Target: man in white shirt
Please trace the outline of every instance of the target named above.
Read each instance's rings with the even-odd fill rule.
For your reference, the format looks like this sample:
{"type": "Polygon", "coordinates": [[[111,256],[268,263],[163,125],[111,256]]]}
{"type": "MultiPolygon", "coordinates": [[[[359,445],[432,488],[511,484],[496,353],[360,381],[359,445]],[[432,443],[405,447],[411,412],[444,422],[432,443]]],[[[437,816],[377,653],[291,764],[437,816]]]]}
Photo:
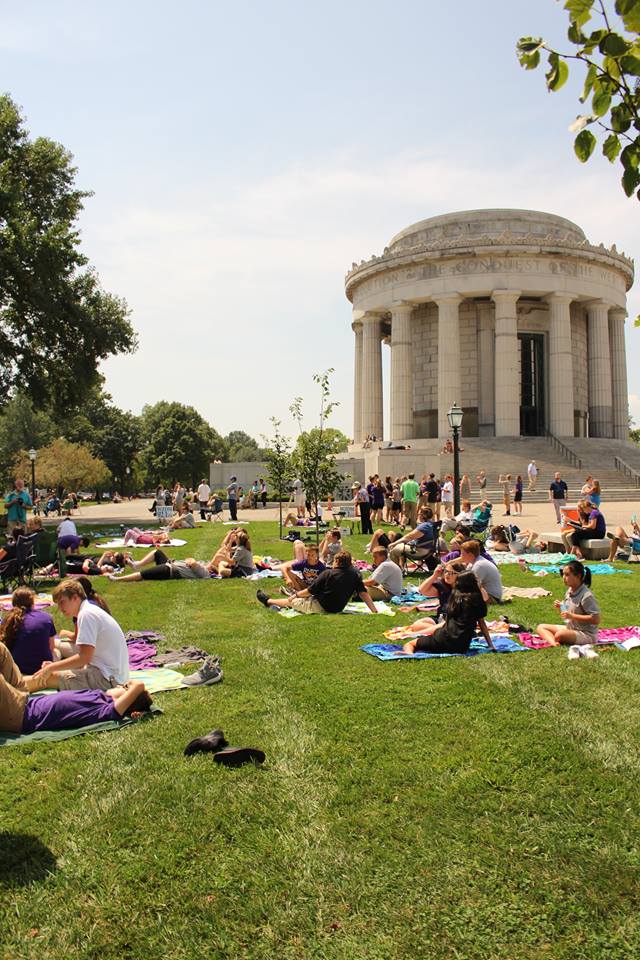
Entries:
{"type": "Polygon", "coordinates": [[[386,548],[379,546],[374,548],[372,555],[375,568],[370,578],[363,582],[373,600],[389,600],[392,596],[399,595],[403,588],[403,579],[402,570],[398,564],[388,558],[388,554],[386,548]]]}
{"type": "Polygon", "coordinates": [[[527,467],[527,471],[529,483],[528,490],[531,491],[535,491],[538,473],[538,469],[535,460],[532,460],[527,467]]]}
{"type": "Polygon", "coordinates": [[[297,514],[299,518],[304,518],[305,514],[305,494],[303,488],[302,482],[299,478],[295,478],[292,485],[297,514]]]}
{"type": "Polygon", "coordinates": [[[57,532],[58,538],[65,536],[77,536],[77,529],[74,521],[68,516],[57,526],[57,532]]]}
{"type": "Polygon", "coordinates": [[[447,518],[451,518],[453,511],[454,494],[453,485],[453,479],[451,475],[447,475],[442,486],[441,495],[441,501],[447,518]]]}
{"type": "Polygon", "coordinates": [[[96,604],[87,600],[82,585],[75,580],[66,579],[53,589],[53,598],[62,614],[70,618],[77,618],[77,634],[75,645],[77,652],[65,659],[53,662],[45,662],[40,670],[33,676],[42,680],[44,686],[55,687],[61,690],[99,689],[105,691],[126,683],[129,678],[128,650],[123,631],[113,617],[96,604]]]}
{"type": "Polygon", "coordinates": [[[462,543],[460,547],[460,560],[471,566],[471,570],[475,575],[485,600],[489,604],[502,602],[503,587],[498,567],[491,561],[481,556],[480,551],[481,547],[478,541],[470,540],[462,543]]]}
{"type": "Polygon", "coordinates": [[[473,520],[473,513],[470,501],[463,501],[461,512],[454,517],[444,520],[441,527],[441,533],[456,530],[459,524],[465,524],[471,527],[473,520]]]}
{"type": "Polygon", "coordinates": [[[197,490],[197,495],[200,508],[200,515],[202,520],[206,520],[206,515],[205,511],[211,494],[211,488],[204,478],[203,478],[197,490]]]}

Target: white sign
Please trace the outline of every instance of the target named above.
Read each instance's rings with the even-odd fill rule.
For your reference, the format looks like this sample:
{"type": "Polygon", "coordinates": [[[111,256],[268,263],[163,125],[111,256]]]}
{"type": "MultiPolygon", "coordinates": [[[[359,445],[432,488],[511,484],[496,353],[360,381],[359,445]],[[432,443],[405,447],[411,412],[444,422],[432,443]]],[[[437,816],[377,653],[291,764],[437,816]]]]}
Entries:
{"type": "Polygon", "coordinates": [[[161,520],[170,520],[173,514],[173,510],[172,506],[156,505],[156,519],[161,520]]]}

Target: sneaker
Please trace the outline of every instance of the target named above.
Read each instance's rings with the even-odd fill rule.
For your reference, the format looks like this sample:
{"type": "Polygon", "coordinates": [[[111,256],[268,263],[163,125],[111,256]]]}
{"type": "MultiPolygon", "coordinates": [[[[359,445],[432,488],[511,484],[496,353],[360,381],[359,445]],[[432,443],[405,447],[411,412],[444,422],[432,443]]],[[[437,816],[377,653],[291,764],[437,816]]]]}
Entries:
{"type": "Polygon", "coordinates": [[[248,748],[228,747],[217,751],[214,755],[214,761],[219,764],[230,767],[238,767],[245,764],[250,763],[257,765],[264,763],[265,759],[265,755],[262,750],[254,748],[248,748]]]}
{"type": "Polygon", "coordinates": [[[295,595],[295,591],[291,588],[285,585],[282,585],[279,590],[280,594],[286,597],[291,597],[295,595]]]}
{"type": "Polygon", "coordinates": [[[568,659],[573,660],[579,659],[581,655],[580,648],[578,645],[570,645],[568,653],[568,659]]]}
{"type": "Polygon", "coordinates": [[[215,656],[211,656],[206,659],[201,667],[194,673],[183,678],[182,683],[189,686],[205,686],[214,684],[223,680],[223,673],[219,663],[219,658],[215,656]]]}
{"type": "Polygon", "coordinates": [[[259,589],[256,593],[256,597],[258,601],[267,607],[269,598],[267,594],[263,591],[259,589]]]}
{"type": "Polygon", "coordinates": [[[597,659],[599,655],[594,649],[592,645],[583,645],[581,649],[581,656],[587,659],[597,659]]]}

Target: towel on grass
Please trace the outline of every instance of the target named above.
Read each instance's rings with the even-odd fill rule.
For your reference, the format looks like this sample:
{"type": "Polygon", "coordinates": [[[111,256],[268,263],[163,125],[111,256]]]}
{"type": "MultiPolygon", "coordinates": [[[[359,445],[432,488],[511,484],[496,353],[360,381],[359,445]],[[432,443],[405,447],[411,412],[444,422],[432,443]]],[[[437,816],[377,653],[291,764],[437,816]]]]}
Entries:
{"type": "MultiPolygon", "coordinates": [[[[38,593],[34,605],[34,610],[41,610],[54,605],[53,599],[51,595],[46,593],[38,593]]],[[[12,609],[12,594],[4,594],[0,596],[0,607],[2,610],[9,611],[12,609]]]]}
{"type": "Polygon", "coordinates": [[[124,717],[119,720],[106,721],[75,729],[50,731],[39,731],[29,734],[24,734],[0,732],[0,747],[27,743],[37,741],[60,741],[85,734],[122,729],[134,723],[149,719],[156,715],[162,714],[162,710],[154,704],[141,718],[124,717]]]}
{"type": "Polygon", "coordinates": [[[430,599],[438,599],[436,598],[427,598],[417,590],[410,586],[404,588],[401,593],[393,596],[389,602],[395,605],[409,605],[423,603],[430,599]]]}
{"type": "Polygon", "coordinates": [[[526,553],[517,555],[510,552],[498,551],[490,552],[491,557],[497,566],[515,564],[524,561],[528,564],[534,563],[539,565],[560,564],[564,564],[575,558],[573,555],[564,553],[526,553]]]}
{"type": "MultiPolygon", "coordinates": [[[[616,568],[607,563],[590,563],[588,562],[583,564],[591,571],[592,575],[603,575],[622,574],[631,575],[632,571],[616,568]]],[[[552,564],[546,567],[542,567],[535,563],[529,565],[529,570],[538,572],[542,570],[549,573],[558,573],[563,569],[561,565],[552,564]]],[[[562,562],[565,563],[570,561],[568,559],[562,562]]],[[[574,556],[569,559],[576,559],[574,556]]]]}
{"type": "MultiPolygon", "coordinates": [[[[125,548],[124,538],[117,538],[109,541],[96,544],[100,549],[121,549],[125,548]]],[[[166,547],[177,547],[186,545],[188,541],[178,538],[173,538],[167,543],[163,543],[155,545],[158,548],[162,549],[166,547]]],[[[133,548],[150,550],[154,549],[154,544],[144,543],[146,544],[127,543],[125,549],[133,548]]]]}
{"type": "MultiPolygon", "coordinates": [[[[348,603],[341,614],[372,615],[372,613],[363,601],[353,601],[348,603]]],[[[373,601],[378,614],[391,617],[395,616],[395,611],[388,606],[384,601],[373,601]]],[[[281,607],[283,608],[275,608],[280,615],[288,619],[305,615],[293,609],[281,607]]]]}
{"type": "Polygon", "coordinates": [[[270,578],[282,578],[283,576],[282,571],[270,569],[261,569],[245,578],[246,580],[255,581],[270,578]]]}
{"type": "Polygon", "coordinates": [[[157,652],[157,643],[164,641],[164,636],[154,631],[128,631],[125,637],[127,646],[130,670],[153,668],[159,666],[155,659],[157,652]]]}
{"type": "MultiPolygon", "coordinates": [[[[599,629],[596,644],[608,644],[621,643],[627,640],[636,638],[640,638],[640,627],[636,626],[630,626],[628,627],[599,629]]],[[[531,649],[538,649],[555,646],[555,645],[545,641],[536,634],[527,632],[517,633],[518,641],[531,649]]]]}
{"type": "Polygon", "coordinates": [[[522,598],[533,599],[550,596],[552,592],[538,587],[528,588],[513,586],[506,586],[503,588],[502,601],[509,601],[515,598],[522,598]]]}
{"type": "MultiPolygon", "coordinates": [[[[362,651],[373,656],[382,661],[395,660],[426,659],[449,657],[471,657],[492,652],[483,637],[474,637],[471,642],[470,648],[466,654],[419,652],[408,655],[402,653],[402,645],[390,643],[377,643],[367,644],[360,647],[362,651]]],[[[508,653],[526,651],[525,647],[508,637],[496,635],[491,637],[498,653],[508,653]]]]}

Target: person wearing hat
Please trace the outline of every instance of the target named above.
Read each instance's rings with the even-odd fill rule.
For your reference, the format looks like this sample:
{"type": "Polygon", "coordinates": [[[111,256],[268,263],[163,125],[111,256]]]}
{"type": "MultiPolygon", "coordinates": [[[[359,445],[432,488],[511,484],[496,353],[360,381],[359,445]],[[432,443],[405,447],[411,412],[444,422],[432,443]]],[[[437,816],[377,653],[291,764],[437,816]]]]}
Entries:
{"type": "Polygon", "coordinates": [[[228,501],[229,506],[230,518],[233,521],[237,521],[237,507],[238,487],[236,475],[231,475],[229,483],[227,487],[228,501]]]}
{"type": "Polygon", "coordinates": [[[359,509],[361,521],[361,532],[364,534],[373,535],[373,530],[370,516],[371,506],[368,493],[362,487],[360,483],[356,481],[352,486],[353,498],[353,502],[359,509]]]}

